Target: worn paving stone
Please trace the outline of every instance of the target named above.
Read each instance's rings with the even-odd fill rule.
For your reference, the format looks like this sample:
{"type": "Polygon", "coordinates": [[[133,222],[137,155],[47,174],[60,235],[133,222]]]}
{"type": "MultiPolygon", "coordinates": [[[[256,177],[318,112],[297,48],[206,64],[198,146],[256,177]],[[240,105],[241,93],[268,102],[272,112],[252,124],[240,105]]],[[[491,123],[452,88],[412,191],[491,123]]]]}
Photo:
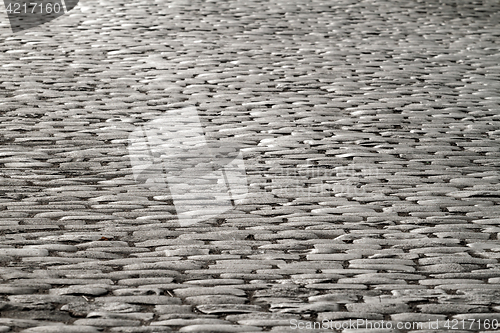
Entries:
{"type": "Polygon", "coordinates": [[[111,333],[112,332],[129,333],[157,333],[172,332],[172,329],[168,327],[164,326],[143,326],[139,327],[114,327],[110,328],[111,333]]]}
{"type": "Polygon", "coordinates": [[[58,324],[54,322],[42,321],[25,319],[9,318],[3,317],[5,318],[0,318],[0,325],[3,326],[18,328],[30,328],[40,326],[49,326],[56,325],[58,324]]]}
{"type": "Polygon", "coordinates": [[[92,312],[87,315],[87,318],[95,318],[99,319],[99,318],[122,319],[135,319],[143,321],[149,321],[153,319],[154,315],[155,314],[150,312],[134,313],[117,313],[104,311],[100,312],[98,311],[96,312],[92,312]]]}
{"type": "Polygon", "coordinates": [[[142,326],[140,327],[116,327],[110,328],[111,333],[112,332],[131,333],[155,333],[172,332],[172,329],[168,327],[164,326],[142,326]]]}
{"type": "Polygon", "coordinates": [[[338,311],[340,307],[339,304],[331,302],[316,302],[311,304],[303,304],[303,305],[295,303],[287,303],[272,305],[271,310],[280,312],[281,313],[296,313],[300,314],[315,313],[327,311],[338,311]]]}
{"type": "Polygon", "coordinates": [[[222,304],[218,305],[204,304],[196,306],[197,310],[203,313],[210,314],[216,314],[239,313],[250,313],[264,311],[263,308],[257,305],[232,304],[222,304]]]}
{"type": "Polygon", "coordinates": [[[29,333],[95,333],[100,332],[103,330],[97,327],[89,326],[55,325],[53,326],[42,326],[26,329],[20,332],[29,333]]]}
{"type": "Polygon", "coordinates": [[[199,305],[204,304],[243,304],[246,302],[246,298],[229,295],[204,295],[202,296],[191,296],[185,298],[185,302],[189,304],[199,305]]]}
{"type": "Polygon", "coordinates": [[[49,292],[50,294],[59,295],[81,295],[100,296],[108,293],[109,289],[109,286],[103,285],[92,286],[92,285],[81,286],[73,286],[66,288],[51,289],[49,292]]]}
{"type": "Polygon", "coordinates": [[[213,318],[188,318],[190,319],[184,318],[178,318],[174,319],[164,320],[152,322],[151,325],[156,326],[179,326],[202,325],[218,325],[220,324],[222,325],[229,324],[224,320],[213,318]]]}
{"type": "Polygon", "coordinates": [[[441,321],[446,319],[446,315],[433,315],[429,314],[411,313],[399,313],[397,314],[393,314],[390,316],[392,321],[407,322],[420,322],[437,321],[441,321]]]}
{"type": "Polygon", "coordinates": [[[372,320],[380,320],[384,318],[384,315],[380,313],[370,312],[348,312],[341,311],[337,312],[322,312],[318,313],[318,321],[335,321],[352,319],[357,320],[355,319],[372,320]]]}
{"type": "Polygon", "coordinates": [[[252,332],[261,331],[261,328],[254,326],[232,325],[191,325],[180,328],[179,332],[236,332],[252,332]]]}
{"type": "MultiPolygon", "coordinates": [[[[0,295],[0,331],[53,332],[212,332],[291,331],[288,318],[309,322],[315,317],[342,323],[351,319],[424,321],[433,318],[484,318],[497,315],[500,260],[499,226],[498,81],[499,3],[437,0],[408,3],[393,0],[369,1],[339,0],[334,5],[317,1],[189,1],[158,2],[142,0],[124,6],[88,0],[56,20],[14,35],[5,20],[0,23],[2,65],[0,69],[0,295]],[[180,223],[171,187],[160,181],[135,179],[130,158],[130,133],[187,106],[195,106],[206,139],[228,143],[228,152],[242,151],[249,194],[244,198],[233,198],[234,209],[187,226],[180,223]]],[[[162,173],[186,163],[161,151],[151,152],[152,158],[162,160],[162,173]]],[[[198,185],[208,182],[189,176],[198,185]]],[[[418,332],[434,331],[429,325],[418,332]]]]}
{"type": "Polygon", "coordinates": [[[121,303],[142,304],[155,305],[182,304],[179,298],[167,296],[147,295],[149,296],[137,296],[107,296],[96,299],[96,302],[103,303],[121,303]]]}
{"type": "Polygon", "coordinates": [[[90,319],[79,319],[74,322],[74,325],[95,326],[100,327],[127,326],[137,326],[141,325],[139,320],[116,319],[107,318],[103,319],[99,318],[92,318],[90,319]]]}
{"type": "Polygon", "coordinates": [[[485,312],[489,312],[489,307],[482,305],[474,305],[451,303],[445,303],[441,304],[429,304],[417,305],[420,312],[425,313],[437,314],[458,313],[468,313],[485,312]]]}
{"type": "Polygon", "coordinates": [[[409,305],[402,303],[353,303],[345,305],[349,312],[364,312],[385,314],[389,314],[405,312],[409,309],[409,305]]]}
{"type": "Polygon", "coordinates": [[[343,330],[343,332],[348,333],[355,333],[353,332],[362,333],[374,332],[379,333],[399,333],[403,331],[396,329],[388,329],[384,328],[376,329],[370,328],[362,329],[364,328],[357,329],[359,328],[353,329],[348,328],[348,329],[343,330]]]}
{"type": "Polygon", "coordinates": [[[37,288],[30,287],[16,286],[0,286],[0,294],[14,295],[18,295],[31,294],[37,291],[37,288]]]}
{"type": "Polygon", "coordinates": [[[2,248],[4,249],[0,249],[0,255],[6,256],[21,257],[41,257],[48,256],[49,252],[45,249],[16,249],[2,248]]]}

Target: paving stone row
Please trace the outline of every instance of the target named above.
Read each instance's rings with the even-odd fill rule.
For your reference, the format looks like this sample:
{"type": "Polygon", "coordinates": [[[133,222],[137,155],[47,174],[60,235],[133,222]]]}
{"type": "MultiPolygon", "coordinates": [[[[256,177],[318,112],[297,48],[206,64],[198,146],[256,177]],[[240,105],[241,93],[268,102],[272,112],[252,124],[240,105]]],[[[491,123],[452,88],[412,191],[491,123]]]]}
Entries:
{"type": "Polygon", "coordinates": [[[0,116],[0,332],[49,333],[260,332],[434,332],[448,330],[451,321],[461,323],[453,332],[500,332],[500,297],[500,151],[500,52],[500,4],[495,1],[444,0],[234,1],[141,0],[130,2],[91,0],[82,2],[68,14],[39,27],[15,35],[1,24],[0,116]],[[135,129],[173,110],[195,105],[207,138],[235,144],[244,154],[249,195],[235,201],[235,208],[208,220],[181,227],[169,189],[135,181],[129,156],[129,136],[135,129]],[[373,329],[381,320],[395,327],[373,329]],[[412,323],[418,326],[396,328],[396,323],[412,323]],[[355,329],[350,323],[362,321],[355,329]]]}

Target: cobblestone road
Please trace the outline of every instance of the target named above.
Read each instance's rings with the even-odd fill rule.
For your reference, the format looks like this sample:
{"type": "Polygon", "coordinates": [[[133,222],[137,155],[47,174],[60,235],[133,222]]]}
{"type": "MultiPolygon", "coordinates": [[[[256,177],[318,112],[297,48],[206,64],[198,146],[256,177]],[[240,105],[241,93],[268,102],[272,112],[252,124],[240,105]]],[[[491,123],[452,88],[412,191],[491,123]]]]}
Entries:
{"type": "Polygon", "coordinates": [[[500,183],[500,52],[500,4],[496,1],[437,0],[235,1],[83,1],[67,15],[36,28],[12,35],[3,19],[0,50],[0,278],[0,332],[90,333],[95,332],[366,332],[441,332],[455,320],[454,332],[492,332],[500,320],[500,183]],[[135,127],[183,106],[196,106],[208,136],[235,141],[243,147],[250,195],[220,217],[180,228],[168,190],[144,188],[134,180],[127,150],[128,137],[135,127]],[[350,320],[365,321],[362,326],[336,329],[350,320]],[[386,329],[368,330],[371,323],[385,320],[386,329]],[[397,327],[397,323],[418,323],[420,327],[397,327]],[[327,327],[306,326],[327,320],[327,327]]]}

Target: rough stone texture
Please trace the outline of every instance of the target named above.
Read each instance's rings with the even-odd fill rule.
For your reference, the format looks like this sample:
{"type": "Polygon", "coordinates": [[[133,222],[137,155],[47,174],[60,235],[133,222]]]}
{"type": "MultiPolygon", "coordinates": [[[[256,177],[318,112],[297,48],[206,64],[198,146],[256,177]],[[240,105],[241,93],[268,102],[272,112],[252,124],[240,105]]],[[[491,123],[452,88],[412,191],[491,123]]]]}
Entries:
{"type": "MultiPolygon", "coordinates": [[[[386,0],[166,1],[139,0],[132,2],[87,0],[56,20],[17,34],[11,32],[5,19],[0,20],[1,50],[0,91],[0,332],[92,333],[97,332],[149,333],[162,332],[291,332],[290,320],[345,322],[356,319],[406,321],[498,319],[500,311],[500,208],[500,125],[499,68],[500,4],[496,1],[449,0],[419,1],[386,0]],[[181,226],[168,187],[134,180],[128,148],[130,134],[145,123],[187,106],[196,107],[206,137],[235,145],[243,152],[249,193],[245,199],[234,199],[234,209],[189,226],[181,226]]],[[[453,331],[484,332],[486,328],[476,324],[472,329],[453,331]]],[[[297,329],[293,332],[325,332],[333,330],[297,329]]],[[[376,332],[362,327],[355,332],[376,332]]],[[[431,326],[417,332],[434,332],[431,326]]]]}

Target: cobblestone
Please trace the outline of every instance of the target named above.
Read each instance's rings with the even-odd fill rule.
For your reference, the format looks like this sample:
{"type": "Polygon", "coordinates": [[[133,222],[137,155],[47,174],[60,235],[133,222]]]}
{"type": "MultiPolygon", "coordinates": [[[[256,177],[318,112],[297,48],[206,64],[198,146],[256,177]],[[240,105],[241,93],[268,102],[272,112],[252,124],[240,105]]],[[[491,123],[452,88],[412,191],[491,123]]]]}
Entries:
{"type": "Polygon", "coordinates": [[[60,325],[55,325],[53,326],[42,326],[26,329],[21,332],[26,333],[96,333],[102,331],[97,328],[92,326],[82,326],[60,325]]]}
{"type": "MultiPolygon", "coordinates": [[[[289,1],[136,1],[132,4],[90,0],[80,3],[66,15],[34,28],[13,35],[6,19],[1,21],[0,120],[0,332],[125,333],[186,332],[330,332],[335,330],[291,328],[291,319],[310,323],[325,320],[340,324],[356,319],[417,322],[425,324],[419,333],[436,332],[428,323],[439,319],[441,331],[446,319],[482,320],[498,318],[500,309],[499,181],[498,78],[499,3],[494,1],[444,0],[411,2],[392,0],[289,1]],[[196,107],[205,137],[242,150],[249,194],[233,201],[234,209],[187,226],[181,225],[171,187],[135,180],[130,156],[128,135],[149,123],[167,116],[169,111],[191,106],[196,107]]],[[[372,330],[362,327],[341,332],[399,332],[395,329],[372,330]]],[[[486,331],[478,325],[456,333],[486,331]]]]}

